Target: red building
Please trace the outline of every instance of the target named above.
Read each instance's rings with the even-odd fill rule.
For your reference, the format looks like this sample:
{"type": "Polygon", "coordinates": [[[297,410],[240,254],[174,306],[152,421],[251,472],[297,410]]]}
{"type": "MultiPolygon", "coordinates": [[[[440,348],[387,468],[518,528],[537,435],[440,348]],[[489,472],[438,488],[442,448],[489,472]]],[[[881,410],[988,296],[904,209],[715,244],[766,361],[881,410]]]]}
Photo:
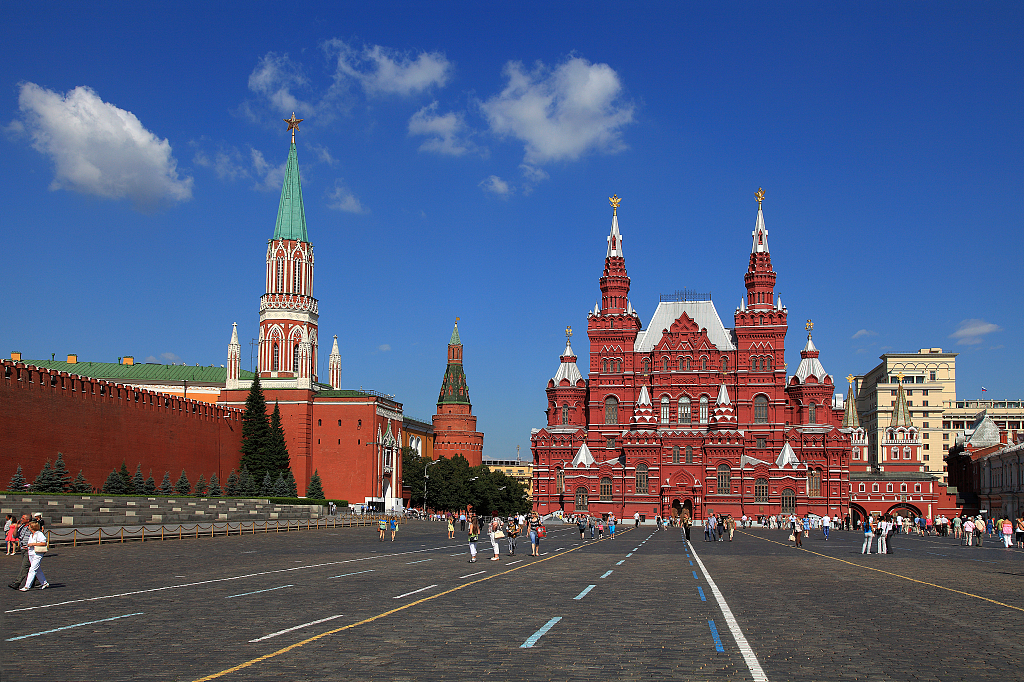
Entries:
{"type": "Polygon", "coordinates": [[[629,300],[630,285],[617,218],[618,197],[612,197],[613,217],[600,284],[601,300],[587,316],[590,354],[585,381],[568,339],[558,370],[547,386],[547,426],[532,432],[535,507],[541,514],[556,511],[613,514],[618,517],[689,514],[700,519],[712,511],[740,516],[788,512],[845,515],[849,509],[850,436],[840,429],[843,411],[833,408],[834,383],[821,364],[807,324],[808,337],[796,373],[786,377],[785,342],[789,312],[774,291],[775,279],[761,206],[761,191],[745,283],[746,294],[734,312],[733,328],[725,328],[710,296],[686,292],[663,296],[646,328],[629,300]]]}
{"type": "Polygon", "coordinates": [[[478,466],[482,463],[483,433],[476,431],[476,418],[473,414],[463,364],[463,347],[459,336],[457,319],[448,347],[448,362],[437,403],[437,411],[433,418],[434,439],[433,450],[437,457],[443,456],[449,459],[456,455],[461,455],[469,462],[470,466],[478,466]]]}

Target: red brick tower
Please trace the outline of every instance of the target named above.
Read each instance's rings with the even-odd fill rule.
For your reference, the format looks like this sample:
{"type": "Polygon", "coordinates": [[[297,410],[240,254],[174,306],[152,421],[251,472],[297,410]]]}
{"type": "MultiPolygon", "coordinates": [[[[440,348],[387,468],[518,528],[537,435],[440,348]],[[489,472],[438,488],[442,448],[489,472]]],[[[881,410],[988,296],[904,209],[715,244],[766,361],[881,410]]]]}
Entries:
{"type": "Polygon", "coordinates": [[[433,418],[435,436],[434,451],[437,455],[451,458],[460,454],[469,462],[470,466],[479,466],[482,462],[483,433],[476,431],[476,417],[472,415],[472,409],[463,364],[463,347],[458,333],[457,320],[448,347],[448,362],[437,404],[437,412],[433,418]]]}

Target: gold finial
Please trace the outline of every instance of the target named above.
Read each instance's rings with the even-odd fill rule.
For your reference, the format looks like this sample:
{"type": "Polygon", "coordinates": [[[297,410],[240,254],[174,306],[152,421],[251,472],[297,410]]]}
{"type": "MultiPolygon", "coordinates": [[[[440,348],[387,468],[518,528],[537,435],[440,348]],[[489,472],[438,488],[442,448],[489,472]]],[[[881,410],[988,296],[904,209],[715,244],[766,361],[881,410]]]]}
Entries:
{"type": "Polygon", "coordinates": [[[854,376],[851,374],[846,377],[851,387],[854,380],[854,376]]]}
{"type": "Polygon", "coordinates": [[[461,319],[457,316],[455,321],[456,325],[457,325],[460,320],[461,319]]]}
{"type": "Polygon", "coordinates": [[[566,329],[567,342],[568,342],[572,335],[572,331],[571,326],[567,326],[566,329]]]}
{"type": "Polygon", "coordinates": [[[295,116],[294,111],[289,119],[282,119],[288,124],[288,128],[286,132],[291,131],[292,132],[291,139],[292,144],[296,143],[295,142],[295,131],[299,130],[298,123],[302,122],[305,119],[296,119],[295,116]]]}
{"type": "Polygon", "coordinates": [[[613,196],[609,198],[610,204],[613,208],[613,216],[617,215],[617,209],[621,201],[621,198],[617,197],[617,194],[613,194],[613,196]]]}
{"type": "Polygon", "coordinates": [[[760,209],[762,203],[765,197],[765,194],[762,188],[759,187],[759,190],[755,194],[758,204],[760,209]]]}
{"type": "Polygon", "coordinates": [[[806,329],[808,333],[808,337],[810,338],[811,331],[813,330],[814,324],[810,319],[808,319],[805,325],[805,329],[806,329]]]}
{"type": "Polygon", "coordinates": [[[900,371],[897,375],[898,380],[901,385],[902,383],[904,378],[904,374],[901,372],[900,371]]]}

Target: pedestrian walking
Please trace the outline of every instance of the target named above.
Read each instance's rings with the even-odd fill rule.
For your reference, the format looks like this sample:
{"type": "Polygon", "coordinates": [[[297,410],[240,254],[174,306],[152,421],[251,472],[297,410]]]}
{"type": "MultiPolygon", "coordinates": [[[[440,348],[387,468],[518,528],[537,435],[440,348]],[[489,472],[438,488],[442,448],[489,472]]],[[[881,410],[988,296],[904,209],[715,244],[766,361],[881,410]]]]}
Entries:
{"type": "Polygon", "coordinates": [[[616,522],[614,515],[610,515],[609,520],[609,535],[610,539],[614,539],[615,536],[616,522]]]}
{"type": "Polygon", "coordinates": [[[886,548],[886,542],[889,525],[888,516],[882,517],[878,524],[877,533],[878,538],[877,551],[878,554],[883,554],[887,553],[886,548]]]}
{"type": "Polygon", "coordinates": [[[577,517],[577,526],[580,533],[581,540],[585,540],[585,532],[587,525],[584,517],[577,517]]]}
{"type": "Polygon", "coordinates": [[[598,533],[598,537],[603,540],[604,537],[604,524],[603,519],[599,519],[597,527],[598,533]]]}
{"type": "Polygon", "coordinates": [[[46,536],[41,532],[41,526],[35,520],[29,524],[30,534],[25,545],[30,563],[30,568],[25,581],[25,586],[20,588],[21,591],[28,591],[32,585],[37,576],[41,582],[40,589],[47,589],[49,585],[40,566],[43,551],[47,544],[46,536]]]}
{"type": "Polygon", "coordinates": [[[459,516],[460,526],[460,532],[465,532],[466,528],[467,516],[465,512],[460,512],[460,518],[459,516]]]}
{"type": "Polygon", "coordinates": [[[1011,548],[1013,545],[1012,541],[1013,525],[1008,517],[1002,520],[1001,527],[1005,548],[1011,548]]]}
{"type": "Polygon", "coordinates": [[[638,528],[640,524],[640,514],[638,511],[634,513],[634,518],[635,528],[638,528]]]}
{"type": "Polygon", "coordinates": [[[500,547],[497,541],[505,536],[502,530],[502,521],[500,517],[493,513],[489,528],[489,535],[494,554],[491,558],[492,561],[500,561],[500,547]]]}
{"type": "Polygon", "coordinates": [[[831,522],[831,518],[827,514],[822,517],[822,527],[824,539],[827,542],[829,538],[829,530],[831,522]]]}
{"type": "Polygon", "coordinates": [[[387,520],[383,517],[378,520],[379,540],[381,543],[384,539],[385,533],[387,529],[387,520]]]}
{"type": "Polygon", "coordinates": [[[862,554],[872,554],[871,549],[874,536],[873,527],[871,519],[867,518],[863,522],[864,541],[862,547],[862,554]]]}
{"type": "Polygon", "coordinates": [[[595,539],[595,522],[592,517],[588,517],[588,524],[590,536],[590,539],[593,540],[595,539]]]}
{"type": "Polygon", "coordinates": [[[390,521],[391,541],[394,542],[398,528],[399,523],[397,517],[392,517],[390,521]]]}
{"type": "Polygon", "coordinates": [[[17,529],[17,525],[15,517],[11,514],[7,514],[6,517],[4,529],[4,533],[6,544],[6,555],[10,556],[16,554],[16,540],[15,533],[17,529]]]}
{"type": "Polygon", "coordinates": [[[23,559],[20,571],[16,581],[10,584],[11,588],[18,589],[22,586],[29,572],[31,564],[26,545],[32,533],[29,525],[30,521],[28,514],[23,514],[15,532],[20,551],[23,553],[23,559]]]}
{"type": "MultiPolygon", "coordinates": [[[[539,556],[540,530],[542,524],[539,517],[535,511],[530,514],[527,523],[531,545],[531,556],[539,556]]],[[[593,540],[593,525],[591,525],[591,537],[593,540]]]]}
{"type": "Polygon", "coordinates": [[[509,553],[511,556],[515,556],[516,543],[516,539],[520,533],[520,528],[514,517],[509,517],[506,524],[506,534],[508,541],[509,553]]]}
{"type": "Polygon", "coordinates": [[[471,558],[470,558],[469,563],[476,563],[477,549],[476,543],[479,540],[480,530],[478,519],[474,516],[470,522],[468,537],[469,546],[471,558]]]}

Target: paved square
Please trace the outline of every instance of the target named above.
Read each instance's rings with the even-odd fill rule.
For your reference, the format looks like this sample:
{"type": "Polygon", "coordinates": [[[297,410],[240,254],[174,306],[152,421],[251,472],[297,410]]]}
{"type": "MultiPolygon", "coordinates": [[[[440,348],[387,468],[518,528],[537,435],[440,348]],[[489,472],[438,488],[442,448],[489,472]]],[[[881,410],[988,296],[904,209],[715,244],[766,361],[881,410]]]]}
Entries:
{"type": "MultiPolygon", "coordinates": [[[[529,544],[520,541],[516,555],[490,561],[490,543],[482,542],[480,561],[470,565],[465,540],[449,541],[441,523],[405,523],[395,542],[378,542],[375,528],[359,528],[56,549],[42,561],[53,589],[4,593],[4,680],[474,680],[478,679],[581,680],[752,680],[1017,680],[1024,657],[1018,638],[1024,622],[1024,553],[988,543],[982,548],[963,548],[950,538],[897,537],[894,555],[860,555],[860,534],[833,532],[828,542],[813,532],[801,551],[786,545],[785,532],[751,529],[730,542],[685,544],[677,530],[625,529],[614,539],[581,542],[574,526],[553,526],[538,558],[529,558],[529,544]],[[716,586],[733,618],[731,624],[715,594],[716,586]]],[[[21,558],[7,557],[8,574],[15,576],[21,558]]]]}

